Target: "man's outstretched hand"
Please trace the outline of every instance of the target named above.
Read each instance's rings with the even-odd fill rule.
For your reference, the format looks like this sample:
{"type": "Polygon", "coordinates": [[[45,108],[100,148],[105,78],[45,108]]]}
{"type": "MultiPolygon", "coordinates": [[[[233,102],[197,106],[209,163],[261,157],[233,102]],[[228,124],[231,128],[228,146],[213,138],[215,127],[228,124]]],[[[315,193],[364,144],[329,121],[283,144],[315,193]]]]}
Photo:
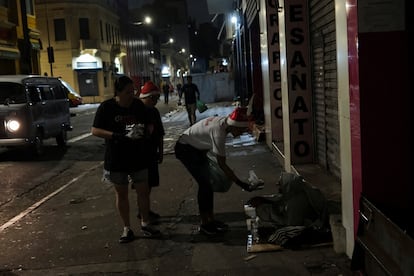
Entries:
{"type": "Polygon", "coordinates": [[[254,191],[254,187],[253,187],[247,183],[239,180],[239,181],[236,182],[236,184],[242,188],[244,190],[250,192],[254,191]]]}

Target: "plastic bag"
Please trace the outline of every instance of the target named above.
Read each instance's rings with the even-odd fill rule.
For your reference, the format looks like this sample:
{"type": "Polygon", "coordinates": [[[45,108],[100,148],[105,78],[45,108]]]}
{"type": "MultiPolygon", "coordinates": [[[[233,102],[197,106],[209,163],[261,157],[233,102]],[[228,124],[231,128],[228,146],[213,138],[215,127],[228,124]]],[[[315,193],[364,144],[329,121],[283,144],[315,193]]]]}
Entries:
{"type": "Polygon", "coordinates": [[[215,159],[215,157],[208,155],[207,154],[209,165],[210,183],[214,192],[218,192],[222,193],[227,192],[230,188],[232,184],[232,180],[230,180],[219,166],[215,159]]]}
{"type": "Polygon", "coordinates": [[[252,188],[253,190],[262,189],[264,188],[264,181],[262,179],[258,178],[254,171],[255,170],[249,170],[249,179],[248,177],[249,184],[252,188]]]}
{"type": "Polygon", "coordinates": [[[205,112],[208,108],[205,103],[204,104],[201,100],[197,100],[196,104],[197,106],[198,111],[201,113],[205,112]]]}

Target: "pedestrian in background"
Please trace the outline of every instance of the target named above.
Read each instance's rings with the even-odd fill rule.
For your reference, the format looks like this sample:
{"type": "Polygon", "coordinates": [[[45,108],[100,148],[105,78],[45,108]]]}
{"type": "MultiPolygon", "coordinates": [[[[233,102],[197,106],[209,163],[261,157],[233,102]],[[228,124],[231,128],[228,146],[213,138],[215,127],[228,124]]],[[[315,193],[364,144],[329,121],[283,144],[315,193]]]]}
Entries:
{"type": "Polygon", "coordinates": [[[182,90],[182,92],[184,96],[185,104],[188,115],[189,123],[190,121],[190,126],[194,125],[196,122],[196,111],[197,107],[196,103],[200,98],[200,93],[198,88],[196,84],[192,83],[192,76],[188,74],[187,79],[187,83],[183,85],[182,90]]]}
{"type": "Polygon", "coordinates": [[[163,82],[162,88],[164,97],[164,103],[167,104],[169,103],[169,99],[170,87],[168,83],[169,82],[163,82]]]}
{"type": "Polygon", "coordinates": [[[178,106],[179,105],[183,104],[181,103],[182,95],[182,85],[183,84],[179,83],[176,85],[177,93],[179,98],[177,104],[178,102],[178,106]]]}
{"type": "MultiPolygon", "coordinates": [[[[159,174],[158,165],[162,163],[163,161],[164,138],[165,132],[160,115],[159,110],[155,107],[160,97],[160,91],[158,87],[151,81],[147,81],[142,88],[139,97],[144,104],[148,107],[150,114],[154,123],[154,129],[150,137],[149,141],[150,159],[148,160],[149,164],[148,171],[148,181],[150,192],[151,193],[152,188],[159,186],[159,174]]],[[[158,220],[161,216],[155,212],[153,212],[150,207],[149,213],[149,217],[151,222],[158,220]]],[[[141,214],[139,212],[137,217],[141,218],[141,214]]]]}
{"type": "Polygon", "coordinates": [[[141,226],[141,230],[145,236],[153,236],[161,234],[158,230],[152,228],[149,224],[149,198],[148,175],[148,165],[149,153],[146,140],[152,131],[153,126],[149,114],[145,105],[138,99],[134,96],[134,87],[132,79],[126,76],[121,76],[115,80],[114,86],[115,90],[114,97],[101,103],[97,109],[91,131],[94,136],[100,137],[105,139],[105,153],[103,177],[103,181],[109,183],[113,184],[116,194],[116,206],[124,225],[123,231],[119,240],[120,244],[132,241],[135,237],[130,225],[130,209],[128,196],[129,178],[133,183],[137,193],[137,198],[140,211],[142,215],[141,226]]]}
{"type": "Polygon", "coordinates": [[[207,155],[209,151],[216,157],[218,165],[229,179],[245,190],[252,191],[251,186],[247,183],[240,180],[226,162],[226,155],[225,144],[226,138],[229,133],[236,137],[247,131],[249,126],[246,108],[237,107],[229,116],[216,116],[203,119],[184,131],[178,140],[175,146],[175,154],[177,159],[179,159],[198,183],[198,189],[197,196],[199,212],[201,220],[201,224],[199,228],[200,232],[209,235],[213,235],[227,231],[228,225],[215,219],[214,214],[214,193],[210,182],[209,167],[209,163],[207,155]]]}

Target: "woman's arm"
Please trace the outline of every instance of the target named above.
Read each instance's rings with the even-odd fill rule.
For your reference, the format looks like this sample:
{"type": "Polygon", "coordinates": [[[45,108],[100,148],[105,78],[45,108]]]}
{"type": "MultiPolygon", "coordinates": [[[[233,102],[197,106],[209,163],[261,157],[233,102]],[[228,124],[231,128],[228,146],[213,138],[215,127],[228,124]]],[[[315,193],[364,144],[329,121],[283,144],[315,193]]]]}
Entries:
{"type": "Polygon", "coordinates": [[[109,131],[104,129],[93,127],[92,127],[91,131],[92,135],[102,138],[107,139],[112,139],[114,133],[111,131],[109,131]]]}

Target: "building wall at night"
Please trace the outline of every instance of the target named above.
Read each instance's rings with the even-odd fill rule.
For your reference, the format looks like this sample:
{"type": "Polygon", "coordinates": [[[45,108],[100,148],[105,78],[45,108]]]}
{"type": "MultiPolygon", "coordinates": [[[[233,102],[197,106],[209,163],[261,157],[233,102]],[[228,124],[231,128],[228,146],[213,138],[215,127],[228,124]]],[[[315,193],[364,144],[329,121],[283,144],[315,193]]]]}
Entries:
{"type": "MultiPolygon", "coordinates": [[[[412,177],[408,168],[413,159],[405,149],[410,148],[410,128],[412,124],[409,114],[410,84],[408,74],[408,60],[410,43],[408,37],[412,29],[409,23],[408,10],[409,1],[386,1],[386,9],[372,9],[372,1],[338,0],[296,0],[288,1],[238,0],[235,14],[239,13],[240,26],[234,33],[235,78],[240,80],[239,92],[243,92],[243,86],[248,92],[255,89],[255,73],[248,70],[260,63],[263,94],[264,127],[266,134],[266,142],[280,160],[285,170],[305,175],[314,170],[322,173],[328,180],[321,184],[324,188],[340,190],[341,212],[341,225],[344,231],[344,252],[351,258],[358,237],[357,230],[370,222],[360,218],[360,199],[366,198],[386,214],[389,226],[396,222],[404,236],[413,235],[414,227],[409,215],[413,208],[412,177]],[[311,159],[298,160],[294,145],[299,139],[305,139],[310,136],[308,145],[313,148],[311,159]],[[260,39],[251,39],[256,19],[260,26],[260,39]],[[306,120],[312,125],[309,129],[294,119],[306,120]],[[260,60],[256,59],[252,51],[260,51],[260,60]],[[306,117],[294,117],[306,113],[306,117]],[[298,48],[301,44],[306,47],[298,48]]],[[[370,249],[380,246],[381,241],[393,239],[391,234],[374,241],[370,249]]],[[[403,244],[402,239],[393,243],[398,248],[403,244]]]]}
{"type": "Polygon", "coordinates": [[[133,65],[133,61],[128,58],[131,70],[131,74],[138,75],[137,79],[142,79],[142,76],[148,76],[159,85],[163,81],[171,82],[174,85],[181,81],[182,74],[188,70],[190,51],[189,37],[187,23],[188,18],[186,0],[160,0],[130,10],[132,21],[142,21],[145,16],[152,17],[152,23],[147,26],[138,25],[138,28],[131,28],[130,34],[142,39],[145,38],[147,46],[140,46],[141,49],[132,50],[130,46],[128,51],[146,62],[133,65]],[[154,51],[149,57],[147,52],[154,51]],[[171,37],[174,42],[169,42],[171,37]],[[177,72],[181,75],[177,77],[177,72]]]}
{"type": "Polygon", "coordinates": [[[113,96],[113,80],[117,73],[123,73],[124,69],[123,58],[126,54],[125,47],[122,43],[120,27],[120,19],[117,13],[120,9],[118,1],[95,1],[91,0],[77,1],[36,0],[37,20],[43,45],[41,53],[41,73],[61,77],[73,86],[83,98],[85,103],[100,102],[113,96]],[[53,48],[54,60],[51,60],[47,49],[53,48]]]}
{"type": "Polygon", "coordinates": [[[40,33],[37,28],[36,16],[33,1],[23,1],[18,0],[14,1],[8,1],[8,4],[0,4],[0,74],[27,74],[31,73],[38,74],[40,69],[39,68],[40,33]],[[23,9],[27,10],[25,15],[23,9]]]}

